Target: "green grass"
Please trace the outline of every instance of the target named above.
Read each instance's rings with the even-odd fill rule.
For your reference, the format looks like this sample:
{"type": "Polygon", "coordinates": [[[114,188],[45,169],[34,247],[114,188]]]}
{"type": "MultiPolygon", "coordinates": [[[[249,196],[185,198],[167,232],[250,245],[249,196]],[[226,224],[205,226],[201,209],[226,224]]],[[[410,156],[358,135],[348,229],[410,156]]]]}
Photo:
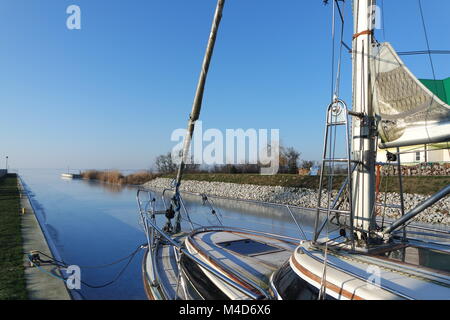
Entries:
{"type": "MultiPolygon", "coordinates": [[[[280,186],[298,188],[318,189],[319,176],[304,176],[292,174],[263,175],[255,174],[226,174],[200,173],[196,174],[192,173],[183,175],[183,180],[190,180],[216,182],[224,182],[242,184],[248,184],[272,186],[280,186]]],[[[403,189],[405,193],[432,194],[444,187],[450,184],[450,176],[403,176],[403,189]]],[[[380,191],[395,192],[399,192],[399,186],[398,177],[382,177],[380,187],[380,191]]],[[[333,188],[338,189],[344,180],[345,176],[336,176],[334,179],[333,188]]],[[[165,178],[173,178],[176,176],[174,175],[164,175],[165,178]]]]}
{"type": "Polygon", "coordinates": [[[14,174],[9,174],[8,176],[0,179],[0,272],[0,300],[18,300],[27,299],[27,294],[24,273],[23,253],[21,229],[21,218],[19,214],[20,206],[20,202],[19,193],[17,185],[17,176],[14,174]]]}

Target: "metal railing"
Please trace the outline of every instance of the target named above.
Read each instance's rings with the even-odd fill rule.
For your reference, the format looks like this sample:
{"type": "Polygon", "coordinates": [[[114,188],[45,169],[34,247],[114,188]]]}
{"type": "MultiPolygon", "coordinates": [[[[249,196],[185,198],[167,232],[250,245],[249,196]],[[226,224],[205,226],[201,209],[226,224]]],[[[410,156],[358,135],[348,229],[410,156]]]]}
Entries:
{"type": "MultiPolygon", "coordinates": [[[[226,197],[222,196],[213,196],[209,195],[208,197],[211,198],[223,200],[227,200],[240,202],[258,205],[262,205],[275,207],[282,208],[288,208],[293,209],[313,212],[317,212],[317,208],[306,207],[297,205],[289,205],[278,203],[269,202],[256,200],[243,199],[226,197]]],[[[414,222],[407,224],[407,228],[425,230],[431,232],[446,234],[450,234],[450,230],[444,230],[430,226],[426,226],[418,224],[414,224],[414,222]]],[[[186,191],[182,191],[182,193],[196,196],[200,196],[202,193],[198,193],[186,191]]],[[[343,217],[347,217],[349,216],[348,212],[343,212],[339,214],[343,217]]],[[[324,208],[319,208],[319,212],[325,213],[329,210],[324,208]]],[[[376,221],[380,223],[383,222],[381,218],[377,217],[376,221]]],[[[385,219],[385,223],[391,224],[393,221],[385,219]]],[[[319,229],[323,228],[322,224],[319,229]]],[[[159,190],[165,190],[160,188],[159,190]]],[[[168,189],[166,189],[172,191],[174,190],[168,189]]],[[[380,206],[380,203],[376,204],[380,206]]],[[[327,223],[326,219],[324,222],[327,223]]],[[[304,240],[309,240],[308,238],[304,240]]]]}
{"type": "MultiPolygon", "coordinates": [[[[155,276],[153,287],[160,286],[158,272],[155,266],[155,255],[160,238],[164,239],[167,243],[175,248],[179,252],[225,283],[229,285],[244,295],[252,299],[272,299],[271,295],[254,283],[235,271],[232,272],[234,276],[255,289],[259,294],[248,289],[227,277],[204,262],[189,252],[181,243],[176,240],[169,234],[162,230],[156,223],[156,209],[154,205],[149,205],[155,201],[152,192],[148,190],[139,189],[137,192],[137,200],[141,217],[141,221],[144,227],[144,231],[146,235],[148,246],[152,261],[152,271],[155,276]],[[143,202],[140,195],[145,192],[150,200],[143,202]]],[[[197,232],[207,230],[224,227],[212,227],[205,229],[208,227],[202,227],[192,231],[197,232]]],[[[293,240],[299,239],[270,234],[266,234],[275,237],[293,240]]],[[[235,228],[226,228],[238,231],[249,232],[250,230],[235,228]]],[[[253,231],[254,234],[260,235],[265,234],[261,232],[253,231]]],[[[178,264],[178,272],[180,272],[180,267],[178,264]]],[[[166,195],[164,191],[163,196],[166,195]]],[[[167,294],[164,295],[168,298],[167,294]]]]}
{"type": "Polygon", "coordinates": [[[358,166],[359,162],[352,160],[350,144],[350,117],[362,117],[363,114],[350,111],[344,101],[336,98],[328,106],[327,111],[325,131],[320,175],[318,195],[318,202],[317,206],[313,240],[317,241],[323,229],[331,218],[331,214],[348,214],[350,221],[349,225],[345,227],[350,229],[349,236],[353,248],[354,246],[354,219],[352,209],[352,177],[354,169],[358,166]],[[339,197],[336,197],[334,203],[330,203],[332,188],[332,181],[328,180],[327,193],[328,197],[327,202],[327,208],[321,208],[322,192],[324,185],[323,181],[326,164],[331,165],[332,170],[331,173],[333,173],[335,162],[347,163],[347,178],[339,191],[339,195],[343,193],[344,189],[347,188],[349,196],[348,199],[350,209],[347,211],[337,211],[335,207],[339,197]],[[346,149],[345,147],[346,158],[335,158],[335,143],[333,139],[336,139],[337,133],[336,131],[338,126],[343,126],[345,130],[346,149]],[[323,209],[328,214],[323,224],[319,226],[320,214],[323,209]]]}
{"type": "MultiPolygon", "coordinates": [[[[264,298],[269,299],[273,298],[270,294],[248,279],[244,276],[232,270],[228,270],[235,278],[239,279],[241,283],[245,283],[256,290],[259,294],[243,286],[227,277],[189,252],[181,243],[174,239],[172,235],[159,228],[156,221],[156,215],[165,214],[166,211],[158,211],[155,205],[156,199],[153,195],[152,191],[144,189],[138,189],[137,196],[142,222],[149,246],[152,262],[152,269],[156,282],[152,286],[159,286],[158,277],[159,279],[158,271],[155,267],[155,254],[158,246],[163,239],[180,253],[187,257],[213,275],[251,299],[259,299],[264,298]],[[140,196],[141,193],[147,193],[147,200],[143,202],[140,196]]],[[[299,231],[301,236],[304,240],[308,240],[306,234],[290,208],[294,208],[308,210],[316,210],[322,212],[338,212],[344,217],[350,216],[349,211],[335,209],[338,200],[343,193],[345,182],[330,208],[311,208],[270,203],[251,200],[234,199],[234,200],[259,204],[265,204],[280,207],[285,207],[291,216],[299,231]]],[[[202,226],[196,229],[190,217],[181,195],[180,200],[181,208],[184,212],[191,227],[191,235],[200,232],[225,230],[218,216],[216,216],[221,226],[202,226]]],[[[276,234],[241,228],[230,227],[226,227],[226,230],[249,233],[255,235],[261,235],[274,238],[299,242],[300,239],[276,234]]],[[[211,201],[201,193],[184,192],[201,197],[204,205],[206,201],[209,208],[214,212],[214,207],[211,201]]],[[[167,192],[174,192],[174,190],[165,188],[162,193],[162,200],[165,210],[168,210],[168,206],[166,200],[167,192]]],[[[409,228],[426,229],[428,231],[441,232],[448,235],[448,231],[428,228],[421,226],[408,225],[409,228]]],[[[329,221],[325,220],[318,230],[322,230],[324,225],[329,221]]],[[[181,270],[179,265],[180,259],[177,259],[178,269],[178,273],[181,270]]],[[[229,199],[222,197],[218,197],[212,196],[216,198],[229,199]]]]}

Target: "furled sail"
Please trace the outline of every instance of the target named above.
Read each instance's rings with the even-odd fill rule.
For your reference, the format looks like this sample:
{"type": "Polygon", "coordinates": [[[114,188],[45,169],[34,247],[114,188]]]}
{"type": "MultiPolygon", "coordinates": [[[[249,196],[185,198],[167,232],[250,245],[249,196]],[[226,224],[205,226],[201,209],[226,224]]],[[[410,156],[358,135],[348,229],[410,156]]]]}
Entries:
{"type": "Polygon", "coordinates": [[[450,107],[431,91],[410,72],[389,43],[381,43],[374,51],[371,60],[371,81],[373,88],[373,107],[378,123],[378,131],[382,141],[379,146],[385,148],[425,144],[450,141],[450,107]]]}

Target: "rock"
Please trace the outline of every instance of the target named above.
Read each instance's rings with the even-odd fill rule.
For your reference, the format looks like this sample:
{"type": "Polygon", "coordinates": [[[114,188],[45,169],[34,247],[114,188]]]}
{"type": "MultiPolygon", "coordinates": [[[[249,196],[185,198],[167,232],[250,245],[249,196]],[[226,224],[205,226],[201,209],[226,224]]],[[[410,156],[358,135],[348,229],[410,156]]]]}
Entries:
{"type": "MultiPolygon", "coordinates": [[[[311,208],[316,208],[318,199],[316,190],[303,188],[292,188],[277,186],[265,186],[216,182],[185,180],[182,184],[180,190],[195,193],[204,193],[213,196],[232,198],[293,205],[311,208]]],[[[415,217],[414,221],[429,223],[450,225],[450,197],[441,200],[415,217]]],[[[415,194],[410,194],[404,193],[405,213],[426,199],[426,196],[415,194]]],[[[143,185],[147,188],[152,189],[161,189],[170,187],[171,179],[163,178],[157,178],[143,185]]],[[[384,202],[385,196],[387,204],[400,204],[400,195],[396,193],[379,194],[378,202],[384,202]]],[[[394,219],[398,218],[402,215],[399,209],[391,208],[380,208],[379,214],[384,214],[388,217],[394,219]]],[[[327,194],[323,190],[321,205],[327,208],[327,194]]],[[[331,197],[332,202],[337,192],[333,191],[331,197]]],[[[348,209],[348,203],[344,203],[343,209],[348,209]]]]}

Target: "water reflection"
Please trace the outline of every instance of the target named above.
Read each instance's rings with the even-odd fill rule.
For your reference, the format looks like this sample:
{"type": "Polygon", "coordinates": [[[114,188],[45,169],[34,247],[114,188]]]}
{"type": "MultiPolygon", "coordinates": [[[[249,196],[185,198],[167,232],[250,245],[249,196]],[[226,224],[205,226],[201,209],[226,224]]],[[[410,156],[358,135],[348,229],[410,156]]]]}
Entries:
{"type": "Polygon", "coordinates": [[[86,180],[81,180],[85,183],[90,187],[97,188],[101,188],[109,192],[114,193],[120,193],[124,191],[124,189],[128,189],[127,188],[131,189],[132,188],[128,187],[117,184],[106,183],[100,182],[93,180],[88,180],[84,179],[86,180]]]}
{"type": "MultiPolygon", "coordinates": [[[[140,224],[136,200],[137,187],[115,185],[86,180],[60,179],[61,170],[48,170],[21,170],[20,174],[32,192],[34,201],[39,210],[38,214],[48,228],[52,240],[60,255],[67,263],[88,266],[104,265],[128,255],[146,240],[140,224]]],[[[264,231],[299,238],[300,233],[286,208],[281,206],[240,201],[211,197],[226,225],[264,231]]],[[[86,299],[145,299],[141,271],[142,252],[140,252],[117,281],[105,288],[95,289],[83,286],[81,292],[86,299]]],[[[204,225],[218,224],[208,207],[203,205],[201,197],[185,193],[184,201],[192,219],[196,224],[204,225]]],[[[95,285],[102,284],[114,279],[125,264],[121,263],[104,269],[82,269],[82,277],[84,281],[95,285]]],[[[301,224],[308,238],[312,237],[312,229],[315,212],[293,208],[294,215],[301,224]]],[[[189,224],[183,220],[183,228],[189,229],[189,224]]],[[[161,194],[158,190],[154,193],[160,200],[161,194]]],[[[163,223],[164,217],[159,216],[159,222],[163,223]]]]}
{"type": "MultiPolygon", "coordinates": [[[[55,170],[21,170],[20,174],[34,195],[35,204],[39,207],[39,216],[48,227],[50,236],[62,259],[68,263],[86,266],[93,266],[106,264],[126,256],[139,245],[145,242],[145,236],[140,225],[136,199],[137,187],[115,185],[86,180],[68,180],[60,178],[61,171],[55,170]]],[[[299,231],[284,208],[272,206],[258,205],[253,203],[239,202],[216,198],[211,198],[222,215],[225,225],[259,230],[291,236],[299,238],[299,231]]],[[[95,289],[82,286],[81,294],[88,299],[145,299],[141,275],[141,264],[142,252],[132,262],[117,282],[105,288],[95,289]]],[[[184,195],[184,201],[194,222],[203,225],[218,224],[208,207],[203,205],[200,196],[184,195]]],[[[94,285],[105,283],[114,278],[124,265],[123,263],[104,269],[82,269],[83,280],[94,285]]],[[[299,218],[309,222],[307,215],[301,212],[296,212],[299,218]]],[[[189,230],[189,224],[183,220],[182,227],[189,230]]],[[[159,200],[162,194],[155,192],[159,200]]]]}

